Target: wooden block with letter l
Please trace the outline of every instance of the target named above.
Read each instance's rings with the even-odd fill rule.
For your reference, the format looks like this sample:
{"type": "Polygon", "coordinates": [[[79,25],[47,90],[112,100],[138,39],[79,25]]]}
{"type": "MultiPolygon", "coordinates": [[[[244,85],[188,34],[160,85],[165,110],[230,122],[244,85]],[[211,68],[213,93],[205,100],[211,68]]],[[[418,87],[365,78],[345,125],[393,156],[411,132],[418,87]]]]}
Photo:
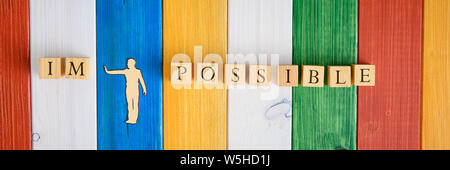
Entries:
{"type": "Polygon", "coordinates": [[[375,86],[375,65],[365,65],[356,64],[352,65],[352,84],[354,84],[356,86],[375,86]]]}
{"type": "Polygon", "coordinates": [[[66,58],[65,61],[65,77],[68,79],[88,79],[90,75],[90,59],[88,58],[66,58]]]}
{"type": "Polygon", "coordinates": [[[331,87],[351,87],[351,67],[349,66],[328,66],[328,86],[331,87]]]}
{"type": "Polygon", "coordinates": [[[194,75],[194,78],[197,83],[202,84],[209,84],[214,85],[219,83],[219,68],[217,63],[197,63],[196,71],[194,75]]]}
{"type": "Polygon", "coordinates": [[[296,87],[298,86],[298,78],[299,80],[298,74],[299,76],[298,69],[298,65],[279,65],[278,68],[278,84],[279,86],[296,87]]]}
{"type": "Polygon", "coordinates": [[[192,80],[192,64],[190,63],[177,62],[173,62],[172,64],[171,62],[171,83],[175,85],[182,85],[191,84],[192,80]]]}
{"type": "Polygon", "coordinates": [[[265,65],[250,65],[249,68],[249,84],[255,86],[270,86],[271,77],[271,66],[265,65]]]}
{"type": "Polygon", "coordinates": [[[225,67],[225,83],[228,85],[245,85],[246,79],[246,65],[244,64],[226,64],[225,67]]]}
{"type": "Polygon", "coordinates": [[[63,63],[63,59],[61,58],[39,58],[39,78],[42,79],[59,79],[63,77],[64,73],[63,63]]]}
{"type": "Polygon", "coordinates": [[[324,83],[324,71],[325,67],[323,66],[306,65],[302,65],[302,75],[301,82],[302,86],[307,87],[323,87],[324,83]]]}

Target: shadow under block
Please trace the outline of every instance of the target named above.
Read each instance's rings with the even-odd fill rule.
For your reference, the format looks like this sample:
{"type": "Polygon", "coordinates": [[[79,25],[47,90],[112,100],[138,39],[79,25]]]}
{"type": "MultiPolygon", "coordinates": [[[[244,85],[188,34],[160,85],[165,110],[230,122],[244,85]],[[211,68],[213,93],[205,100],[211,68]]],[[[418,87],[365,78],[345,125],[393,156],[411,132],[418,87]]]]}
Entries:
{"type": "Polygon", "coordinates": [[[424,7],[423,64],[422,77],[423,75],[422,86],[422,118],[421,139],[422,149],[427,150],[450,150],[450,144],[450,77],[450,14],[450,1],[446,0],[424,0],[424,7]]]}
{"type": "MultiPolygon", "coordinates": [[[[163,71],[163,97],[164,108],[163,110],[164,150],[171,150],[189,149],[200,150],[227,149],[227,88],[216,89],[218,88],[208,89],[204,88],[198,89],[175,89],[171,84],[170,79],[172,58],[177,54],[185,54],[189,56],[191,61],[194,61],[194,46],[202,46],[202,59],[205,59],[207,54],[217,54],[222,57],[222,61],[226,61],[227,47],[227,0],[221,0],[208,1],[202,0],[164,0],[163,3],[163,71]]],[[[190,87],[194,87],[194,82],[190,87]]],[[[221,81],[218,85],[222,85],[221,81]]]]}
{"type": "Polygon", "coordinates": [[[228,85],[232,85],[236,86],[237,85],[241,86],[245,85],[246,81],[246,65],[244,64],[226,64],[225,67],[225,72],[224,70],[225,75],[224,77],[225,81],[224,82],[228,85]]]}
{"type": "Polygon", "coordinates": [[[39,78],[42,79],[59,79],[63,77],[65,72],[64,71],[65,69],[63,63],[64,60],[61,58],[39,58],[38,60],[39,74],[39,78]]]}
{"type": "Polygon", "coordinates": [[[326,67],[322,66],[302,65],[301,68],[302,68],[301,73],[302,73],[301,80],[301,85],[304,87],[323,87],[324,85],[325,72],[325,68],[326,67]]]}
{"type": "Polygon", "coordinates": [[[68,79],[88,79],[90,75],[90,59],[88,58],[65,58],[65,77],[68,79]]]}
{"type": "Polygon", "coordinates": [[[351,66],[328,66],[328,77],[327,75],[328,85],[330,87],[351,87],[351,66]]]}
{"type": "Polygon", "coordinates": [[[270,86],[271,82],[271,66],[265,65],[250,65],[249,68],[249,85],[256,86],[270,86]]]}
{"type": "Polygon", "coordinates": [[[278,85],[280,86],[293,87],[297,87],[299,83],[298,81],[299,79],[299,66],[297,65],[279,65],[278,68],[278,77],[277,75],[278,81],[278,85]]]}
{"type": "Polygon", "coordinates": [[[358,86],[375,86],[375,78],[376,74],[375,73],[375,65],[352,65],[352,75],[351,80],[353,85],[358,86]]]}
{"type": "Polygon", "coordinates": [[[175,62],[177,63],[171,63],[171,83],[174,85],[188,85],[192,83],[192,63],[179,63],[175,62]]]}
{"type": "Polygon", "coordinates": [[[217,63],[197,63],[196,68],[196,70],[194,76],[196,83],[202,84],[217,85],[219,82],[219,76],[220,72],[219,71],[219,67],[217,63]]]}

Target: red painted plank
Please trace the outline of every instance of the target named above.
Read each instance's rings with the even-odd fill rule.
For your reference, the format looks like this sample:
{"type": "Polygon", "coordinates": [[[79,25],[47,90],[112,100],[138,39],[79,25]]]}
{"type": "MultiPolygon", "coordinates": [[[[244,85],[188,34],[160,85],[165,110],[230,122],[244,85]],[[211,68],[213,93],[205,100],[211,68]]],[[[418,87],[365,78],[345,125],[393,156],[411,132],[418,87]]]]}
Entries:
{"type": "Polygon", "coordinates": [[[14,150],[31,149],[31,118],[30,95],[30,61],[29,38],[29,0],[1,0],[0,3],[0,150],[14,150]]]}
{"type": "Polygon", "coordinates": [[[376,87],[358,87],[358,149],[364,150],[371,149],[420,149],[421,91],[421,61],[422,39],[422,18],[423,0],[360,0],[359,17],[359,63],[376,65],[376,87]]]}

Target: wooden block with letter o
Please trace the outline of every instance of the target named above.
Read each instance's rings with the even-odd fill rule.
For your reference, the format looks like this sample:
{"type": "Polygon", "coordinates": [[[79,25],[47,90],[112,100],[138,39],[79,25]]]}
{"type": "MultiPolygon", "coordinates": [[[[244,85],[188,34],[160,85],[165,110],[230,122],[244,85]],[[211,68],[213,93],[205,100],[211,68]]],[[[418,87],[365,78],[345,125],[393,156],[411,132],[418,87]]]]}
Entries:
{"type": "Polygon", "coordinates": [[[90,59],[88,58],[66,58],[65,61],[65,77],[68,79],[85,79],[89,78],[90,74],[90,59]]]}
{"type": "Polygon", "coordinates": [[[226,64],[225,67],[225,83],[228,85],[245,85],[246,79],[246,65],[244,64],[226,64]]]}
{"type": "Polygon", "coordinates": [[[174,62],[172,63],[171,64],[171,83],[175,85],[182,85],[191,84],[192,78],[192,64],[190,63],[174,62]]]}
{"type": "Polygon", "coordinates": [[[270,86],[271,76],[271,66],[265,65],[250,65],[249,68],[249,84],[255,86],[270,86]]]}
{"type": "Polygon", "coordinates": [[[356,65],[352,65],[352,83],[356,86],[375,86],[375,65],[364,65],[354,64],[356,65]]]}
{"type": "Polygon", "coordinates": [[[324,83],[324,66],[305,65],[302,65],[302,68],[301,73],[302,71],[301,82],[302,86],[307,87],[323,87],[324,83]]]}
{"type": "Polygon", "coordinates": [[[351,87],[351,67],[349,66],[328,66],[328,86],[331,87],[351,87]]]}
{"type": "Polygon", "coordinates": [[[219,68],[217,63],[197,63],[196,72],[194,75],[194,79],[195,79],[197,83],[202,84],[209,84],[214,85],[219,83],[219,68]]]}
{"type": "Polygon", "coordinates": [[[39,58],[39,65],[38,63],[39,71],[39,78],[42,79],[58,79],[62,78],[64,74],[63,59],[61,58],[39,58]]]}
{"type": "Polygon", "coordinates": [[[296,87],[298,86],[298,70],[298,65],[279,65],[278,68],[278,84],[279,86],[296,87]]]}

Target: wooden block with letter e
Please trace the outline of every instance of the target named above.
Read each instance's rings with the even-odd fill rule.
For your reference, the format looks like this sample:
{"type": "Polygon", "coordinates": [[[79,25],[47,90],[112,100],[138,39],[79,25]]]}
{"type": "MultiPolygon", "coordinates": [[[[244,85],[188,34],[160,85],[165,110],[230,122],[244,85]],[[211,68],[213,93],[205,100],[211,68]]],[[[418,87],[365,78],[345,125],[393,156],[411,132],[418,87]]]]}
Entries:
{"type": "Polygon", "coordinates": [[[197,63],[196,71],[194,75],[195,81],[200,84],[214,84],[214,85],[219,83],[219,68],[217,63],[197,63]]]}
{"type": "Polygon", "coordinates": [[[352,83],[357,86],[375,86],[375,65],[352,65],[352,73],[353,71],[352,78],[352,83]]]}
{"type": "Polygon", "coordinates": [[[89,78],[90,74],[90,59],[88,58],[66,58],[65,61],[65,77],[68,79],[85,79],[89,78]]]}
{"type": "Polygon", "coordinates": [[[307,87],[323,87],[324,81],[324,66],[303,65],[302,65],[302,75],[301,82],[302,86],[307,87]]]}
{"type": "Polygon", "coordinates": [[[265,65],[250,65],[249,68],[249,83],[250,85],[259,86],[270,86],[271,74],[271,66],[265,65]]]}
{"type": "Polygon", "coordinates": [[[175,85],[179,85],[184,84],[182,85],[191,84],[192,78],[192,65],[191,63],[173,62],[175,63],[171,63],[171,83],[175,85]]]}
{"type": "Polygon", "coordinates": [[[246,65],[244,64],[226,64],[225,67],[225,83],[228,85],[245,85],[246,79],[246,65]]]}
{"type": "Polygon", "coordinates": [[[279,86],[296,87],[298,86],[298,65],[279,65],[278,68],[278,84],[279,86]]]}
{"type": "Polygon", "coordinates": [[[328,86],[331,87],[351,87],[351,67],[349,66],[328,66],[328,86]]]}
{"type": "Polygon", "coordinates": [[[62,58],[39,58],[39,78],[42,79],[59,79],[63,77],[64,73],[62,58]]]}

